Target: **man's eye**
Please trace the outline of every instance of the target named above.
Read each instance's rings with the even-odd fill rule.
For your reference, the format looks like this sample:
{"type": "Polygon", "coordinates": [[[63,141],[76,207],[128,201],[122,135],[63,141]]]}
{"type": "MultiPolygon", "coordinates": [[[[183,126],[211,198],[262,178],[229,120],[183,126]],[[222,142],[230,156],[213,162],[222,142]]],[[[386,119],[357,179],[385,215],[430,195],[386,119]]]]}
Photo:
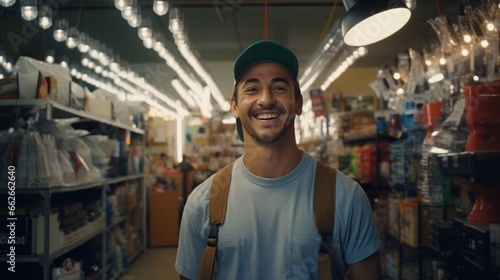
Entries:
{"type": "Polygon", "coordinates": [[[250,93],[258,91],[257,90],[257,88],[252,88],[254,87],[245,89],[245,92],[249,92],[250,93]]]}

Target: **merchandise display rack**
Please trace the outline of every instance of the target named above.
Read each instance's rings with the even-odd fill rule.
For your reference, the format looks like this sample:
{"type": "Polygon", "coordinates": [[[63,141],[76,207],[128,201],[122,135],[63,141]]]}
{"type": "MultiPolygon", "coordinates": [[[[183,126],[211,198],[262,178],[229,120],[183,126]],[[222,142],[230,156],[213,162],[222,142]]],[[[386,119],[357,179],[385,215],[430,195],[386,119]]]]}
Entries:
{"type": "Polygon", "coordinates": [[[444,173],[451,178],[460,189],[461,200],[470,199],[467,191],[472,190],[475,194],[471,208],[467,213],[466,217],[453,219],[448,231],[455,241],[451,245],[457,252],[460,256],[460,264],[466,274],[466,277],[478,276],[483,279],[498,279],[498,272],[493,267],[494,250],[490,251],[490,232],[489,223],[496,224],[500,219],[498,201],[500,180],[497,174],[500,161],[500,151],[493,150],[491,151],[471,151],[447,153],[438,155],[440,167],[444,173]]]}
{"type": "MultiPolygon", "coordinates": [[[[128,225],[128,212],[122,216],[118,216],[109,226],[106,222],[106,187],[118,184],[124,184],[128,187],[131,182],[137,182],[139,186],[137,190],[140,201],[134,201],[134,205],[140,204],[143,210],[141,214],[142,219],[140,231],[142,232],[141,245],[128,259],[128,265],[145,250],[146,238],[146,200],[146,194],[144,184],[144,173],[139,173],[115,177],[105,178],[99,181],[59,186],[35,188],[26,188],[18,185],[14,193],[21,196],[30,195],[40,195],[43,199],[43,208],[40,212],[43,216],[43,252],[39,254],[22,254],[16,255],[16,262],[23,263],[37,263],[42,266],[43,274],[40,279],[47,280],[51,279],[51,267],[54,261],[96,237],[101,235],[102,239],[101,246],[101,271],[98,279],[107,279],[106,271],[107,263],[107,239],[108,231],[120,224],[126,223],[128,225]],[[62,195],[79,191],[85,191],[94,189],[100,192],[101,213],[99,217],[92,222],[92,229],[85,229],[81,237],[64,245],[63,248],[58,248],[50,252],[50,226],[51,200],[54,195],[62,195]]],[[[98,117],[81,110],[71,108],[48,99],[39,99],[35,100],[0,100],[0,107],[7,108],[18,108],[31,110],[36,109],[41,113],[43,112],[47,120],[80,117],[79,123],[90,122],[115,128],[114,132],[119,131],[130,133],[136,138],[140,138],[143,150],[145,145],[144,130],[114,121],[98,117]]],[[[7,188],[1,188],[0,196],[7,195],[7,188]]],[[[1,255],[0,260],[5,263],[7,259],[6,255],[1,255]]],[[[81,280],[86,272],[81,271],[81,280]]],[[[107,135],[104,129],[101,134],[107,135]]],[[[5,114],[0,119],[6,119],[5,114]]]]}
{"type": "Polygon", "coordinates": [[[439,155],[442,170],[448,175],[465,179],[475,183],[482,183],[489,184],[494,183],[499,184],[500,180],[496,173],[500,162],[500,151],[469,151],[471,152],[449,153],[439,155]]]}
{"type": "Polygon", "coordinates": [[[5,100],[0,100],[0,107],[30,107],[34,109],[37,108],[46,111],[46,119],[53,119],[64,118],[79,117],[89,121],[93,121],[129,131],[139,134],[144,134],[144,130],[114,121],[99,117],[91,114],[84,111],[72,108],[48,99],[9,99],[5,100]]]}

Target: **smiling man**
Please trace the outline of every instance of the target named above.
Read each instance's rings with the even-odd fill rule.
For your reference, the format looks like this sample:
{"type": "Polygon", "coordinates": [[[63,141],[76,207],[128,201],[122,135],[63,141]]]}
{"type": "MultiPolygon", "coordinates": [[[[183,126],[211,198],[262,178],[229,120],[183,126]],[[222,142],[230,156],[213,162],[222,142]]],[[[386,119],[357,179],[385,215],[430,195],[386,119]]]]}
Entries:
{"type": "Polygon", "coordinates": [[[187,201],[181,228],[176,267],[182,279],[216,279],[318,279],[319,248],[325,247],[323,241],[328,240],[325,250],[333,260],[329,267],[335,279],[345,279],[347,271],[352,280],[381,279],[379,249],[380,244],[369,202],[364,192],[357,183],[338,171],[332,171],[335,175],[330,183],[333,187],[331,199],[334,210],[332,217],[333,233],[325,237],[318,232],[314,201],[316,170],[321,163],[297,147],[294,126],[295,117],[302,113],[303,100],[297,78],[299,65],[295,55],[286,47],[275,42],[264,40],[250,45],[237,58],[234,67],[235,86],[231,102],[231,112],[237,120],[236,126],[239,137],[244,143],[244,155],[222,171],[226,175],[224,180],[212,176],[195,189],[187,201]],[[216,248],[214,271],[207,276],[198,271],[204,271],[206,258],[202,258],[205,248],[216,248]],[[226,215],[222,222],[214,223],[211,217],[216,208],[226,215]],[[223,195],[223,188],[214,188],[226,184],[227,200],[215,200],[223,195]]]}

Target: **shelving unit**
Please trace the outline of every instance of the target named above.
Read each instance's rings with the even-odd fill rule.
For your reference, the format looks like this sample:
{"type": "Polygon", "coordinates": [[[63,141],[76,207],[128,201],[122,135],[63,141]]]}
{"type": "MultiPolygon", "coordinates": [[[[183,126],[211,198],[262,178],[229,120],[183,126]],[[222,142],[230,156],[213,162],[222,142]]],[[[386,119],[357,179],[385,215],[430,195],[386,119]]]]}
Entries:
{"type": "Polygon", "coordinates": [[[443,240],[438,234],[450,236],[453,241],[447,243],[447,247],[454,253],[452,261],[445,255],[441,258],[453,264],[460,275],[465,279],[474,277],[482,279],[500,279],[500,272],[493,265],[492,258],[494,253],[490,250],[493,246],[490,242],[490,223],[495,224],[500,223],[499,207],[497,202],[499,193],[500,180],[496,173],[500,162],[500,151],[466,151],[457,153],[451,152],[439,155],[439,164],[444,174],[460,185],[461,199],[469,199],[468,190],[474,194],[472,209],[461,209],[466,216],[453,219],[446,228],[435,234],[437,240],[443,240]]]}
{"type": "MultiPolygon", "coordinates": [[[[127,173],[120,176],[105,178],[94,182],[39,188],[28,188],[17,184],[15,191],[16,197],[25,197],[29,200],[42,198],[43,203],[40,210],[32,209],[26,209],[30,219],[26,223],[35,224],[31,212],[36,213],[43,216],[43,235],[42,244],[31,244],[31,254],[16,254],[16,263],[32,263],[41,265],[42,274],[41,279],[47,280],[51,279],[51,267],[55,260],[69,254],[74,250],[81,249],[83,245],[96,238],[100,238],[100,252],[101,258],[99,279],[112,279],[117,277],[107,277],[107,259],[108,253],[107,249],[109,232],[118,226],[123,225],[128,233],[130,218],[129,207],[135,207],[140,211],[138,220],[140,224],[136,226],[136,233],[140,235],[139,244],[132,256],[128,256],[128,262],[119,273],[124,274],[127,266],[145,249],[146,222],[146,208],[144,178],[144,174],[140,168],[134,170],[134,174],[130,174],[131,168],[127,167],[127,173]],[[51,216],[54,200],[88,193],[98,198],[100,206],[97,217],[83,226],[64,236],[65,238],[71,235],[70,242],[59,248],[51,250],[51,239],[54,234],[51,230],[51,216]],[[135,186],[136,198],[123,214],[108,224],[106,217],[107,189],[118,185],[126,186],[128,195],[131,184],[135,186]],[[42,253],[37,254],[37,249],[41,245],[42,253]]],[[[22,113],[37,110],[40,115],[49,120],[55,119],[78,118],[77,125],[81,128],[87,126],[92,127],[97,125],[102,129],[98,131],[92,130],[93,134],[109,135],[116,133],[128,136],[140,144],[140,149],[144,149],[144,130],[117,122],[97,117],[83,111],[70,108],[47,99],[40,100],[0,100],[0,107],[9,110],[20,108],[22,113]]],[[[30,237],[33,242],[37,242],[36,231],[33,229],[30,237]]],[[[4,125],[9,125],[6,115],[2,115],[2,130],[4,125]]],[[[7,188],[0,188],[0,198],[7,195],[7,188]]],[[[4,264],[7,260],[6,254],[2,254],[0,259],[4,264]]],[[[130,165],[130,154],[128,157],[127,165],[130,165]]],[[[22,266],[16,268],[21,270],[22,266]]]]}

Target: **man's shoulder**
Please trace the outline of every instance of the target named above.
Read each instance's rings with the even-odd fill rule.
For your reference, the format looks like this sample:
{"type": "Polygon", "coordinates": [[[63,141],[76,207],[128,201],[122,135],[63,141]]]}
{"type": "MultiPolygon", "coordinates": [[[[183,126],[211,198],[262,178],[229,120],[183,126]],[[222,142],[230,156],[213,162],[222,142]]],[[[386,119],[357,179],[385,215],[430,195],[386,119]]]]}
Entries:
{"type": "Polygon", "coordinates": [[[192,192],[189,196],[187,203],[189,207],[198,208],[203,207],[208,205],[209,198],[211,185],[212,185],[214,175],[212,175],[204,181],[195,187],[192,192]]]}

